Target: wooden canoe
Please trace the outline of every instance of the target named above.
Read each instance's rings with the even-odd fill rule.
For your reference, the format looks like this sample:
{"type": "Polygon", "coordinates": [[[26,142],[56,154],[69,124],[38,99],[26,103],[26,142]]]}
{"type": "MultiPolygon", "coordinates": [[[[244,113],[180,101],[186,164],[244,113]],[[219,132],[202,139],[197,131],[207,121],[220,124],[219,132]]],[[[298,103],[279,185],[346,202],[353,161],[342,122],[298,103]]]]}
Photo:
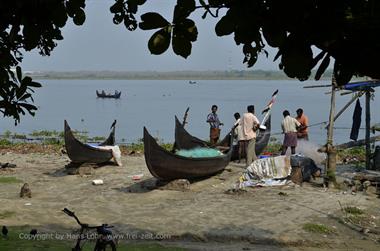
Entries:
{"type": "MultiPolygon", "coordinates": [[[[64,122],[64,137],[66,150],[69,157],[72,162],[77,163],[103,163],[109,161],[112,157],[112,150],[99,149],[97,148],[83,143],[77,139],[75,137],[68,124],[66,120],[64,122]]],[[[115,145],[115,127],[116,121],[111,126],[112,130],[108,138],[104,142],[98,145],[115,145]]]]}
{"type": "Polygon", "coordinates": [[[121,96],[121,91],[117,92],[114,94],[108,94],[100,92],[97,89],[96,91],[97,97],[102,98],[110,98],[119,99],[121,96]]]}
{"type": "MultiPolygon", "coordinates": [[[[185,157],[177,155],[159,146],[156,141],[149,133],[144,126],[144,151],[146,164],[151,174],[158,179],[162,180],[187,179],[191,179],[211,176],[212,175],[221,171],[229,164],[232,153],[232,148],[230,147],[225,154],[216,157],[194,158],[185,157]]],[[[232,140],[230,140],[229,146],[232,146],[232,140]]]]}
{"type": "MultiPolygon", "coordinates": [[[[189,133],[186,130],[180,121],[175,117],[175,144],[176,149],[192,149],[196,147],[216,147],[205,141],[193,136],[189,133]]],[[[256,155],[260,155],[269,142],[271,133],[271,118],[270,115],[265,124],[266,128],[265,130],[260,130],[260,131],[257,137],[255,149],[256,155]]],[[[230,140],[230,134],[226,134],[228,135],[220,141],[216,146],[225,146],[230,140]]],[[[231,160],[235,160],[238,159],[238,146],[234,145],[234,150],[231,157],[231,160]]],[[[241,156],[244,157],[246,156],[241,156]]]]}

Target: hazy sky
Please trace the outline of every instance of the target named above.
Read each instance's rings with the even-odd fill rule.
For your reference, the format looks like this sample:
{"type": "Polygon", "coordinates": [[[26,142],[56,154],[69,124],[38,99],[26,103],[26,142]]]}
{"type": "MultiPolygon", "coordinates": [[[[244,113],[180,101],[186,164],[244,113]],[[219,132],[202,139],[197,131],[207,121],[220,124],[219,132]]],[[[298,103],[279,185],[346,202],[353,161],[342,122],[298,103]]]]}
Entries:
{"type": "MultiPolygon", "coordinates": [[[[42,57],[35,51],[25,53],[22,65],[24,71],[31,70],[35,71],[42,70],[65,71],[94,70],[129,71],[142,71],[203,70],[247,70],[246,66],[242,63],[243,57],[240,46],[236,46],[233,36],[217,37],[214,30],[216,20],[209,16],[205,20],[200,18],[203,13],[202,9],[198,10],[191,16],[196,22],[198,29],[198,40],[193,44],[192,53],[187,59],[178,56],[173,53],[171,47],[162,55],[151,55],[147,47],[147,43],[150,37],[155,31],[145,31],[137,30],[133,32],[128,31],[123,24],[117,25],[113,24],[112,20],[113,14],[108,10],[115,0],[86,0],[86,20],[83,26],[75,26],[70,18],[63,30],[64,40],[58,41],[58,45],[53,51],[50,57],[42,57]]],[[[172,20],[172,10],[176,1],[172,0],[149,1],[139,13],[140,15],[149,11],[159,11],[168,21],[172,20]]],[[[277,51],[268,47],[269,59],[262,54],[253,69],[278,70],[278,61],[272,62],[277,51]]]]}

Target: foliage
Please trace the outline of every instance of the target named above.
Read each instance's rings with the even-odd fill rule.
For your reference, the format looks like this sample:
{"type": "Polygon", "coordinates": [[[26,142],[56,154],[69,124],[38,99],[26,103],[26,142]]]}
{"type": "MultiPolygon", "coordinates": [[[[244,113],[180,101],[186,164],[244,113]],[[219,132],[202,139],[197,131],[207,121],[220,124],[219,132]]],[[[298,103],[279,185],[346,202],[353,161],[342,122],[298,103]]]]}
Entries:
{"type": "Polygon", "coordinates": [[[282,145],[278,140],[277,138],[273,137],[272,138],[271,136],[270,141],[263,151],[264,152],[266,152],[274,154],[281,152],[282,146],[282,145]]]}
{"type": "Polygon", "coordinates": [[[20,183],[23,182],[15,177],[0,177],[0,184],[9,184],[16,183],[20,183]]]}
{"type": "Polygon", "coordinates": [[[354,147],[346,149],[338,150],[337,153],[338,157],[345,162],[357,162],[357,163],[365,161],[366,157],[366,153],[365,146],[356,146],[358,147],[354,147]]]}
{"type": "Polygon", "coordinates": [[[331,58],[335,59],[334,72],[338,84],[346,84],[354,75],[367,76],[380,79],[380,72],[375,62],[380,55],[380,43],[376,37],[380,27],[380,4],[375,0],[364,0],[352,1],[346,0],[328,1],[322,0],[304,1],[300,0],[292,1],[258,0],[243,1],[223,0],[177,0],[173,8],[173,14],[171,23],[157,12],[149,12],[141,14],[139,23],[136,17],[139,6],[146,4],[146,0],[116,0],[110,10],[114,15],[114,23],[119,24],[123,22],[127,29],[132,31],[138,27],[142,30],[157,30],[148,41],[148,48],[152,54],[163,54],[169,47],[171,42],[174,53],[186,58],[190,55],[192,43],[197,40],[197,28],[195,23],[190,17],[195,11],[199,10],[203,12],[202,18],[210,16],[218,19],[214,32],[219,36],[233,35],[237,45],[242,45],[243,61],[249,68],[255,64],[260,53],[269,56],[265,48],[266,44],[279,50],[274,60],[280,59],[279,66],[289,77],[305,80],[310,77],[312,69],[319,64],[314,78],[318,80],[329,65],[331,58]],[[313,45],[322,51],[314,56],[312,50],[313,45]]]}
{"type": "Polygon", "coordinates": [[[365,212],[364,211],[356,207],[348,206],[343,208],[346,213],[354,215],[361,215],[365,212]]]}
{"type": "Polygon", "coordinates": [[[335,233],[335,230],[329,227],[322,224],[310,223],[305,223],[303,226],[303,228],[304,230],[312,233],[327,234],[335,233]]]}
{"type": "Polygon", "coordinates": [[[84,6],[85,8],[85,0],[55,0],[33,1],[13,0],[13,1],[0,1],[0,111],[4,116],[14,118],[16,126],[20,121],[20,115],[25,115],[27,111],[30,115],[34,116],[37,107],[30,103],[34,102],[32,95],[34,88],[40,88],[41,84],[33,81],[29,76],[23,77],[21,67],[17,66],[22,62],[23,56],[22,50],[29,51],[34,49],[38,49],[41,55],[50,55],[51,51],[57,46],[56,41],[64,39],[60,31],[66,24],[68,17],[72,18],[75,25],[80,25],[84,23],[85,19],[84,6]]]}

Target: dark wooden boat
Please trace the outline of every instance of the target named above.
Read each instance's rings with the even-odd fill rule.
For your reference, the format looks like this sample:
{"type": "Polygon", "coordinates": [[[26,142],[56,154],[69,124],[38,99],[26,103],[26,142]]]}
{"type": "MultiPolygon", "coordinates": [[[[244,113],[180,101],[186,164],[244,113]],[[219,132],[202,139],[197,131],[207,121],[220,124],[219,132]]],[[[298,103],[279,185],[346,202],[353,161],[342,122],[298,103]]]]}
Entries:
{"type": "MultiPolygon", "coordinates": [[[[156,140],[151,136],[144,126],[144,151],[146,164],[151,174],[155,177],[162,180],[170,180],[183,178],[186,179],[190,179],[210,176],[223,170],[229,164],[232,153],[232,148],[229,148],[225,154],[216,157],[192,158],[180,156],[166,150],[157,144],[156,140]]],[[[232,146],[232,136],[230,142],[229,146],[232,146]]]]}
{"type": "MultiPolygon", "coordinates": [[[[193,136],[189,133],[186,130],[180,121],[175,117],[175,144],[176,149],[192,149],[196,147],[216,147],[205,141],[193,136]]],[[[270,115],[265,124],[266,128],[265,130],[260,130],[256,140],[256,145],[255,149],[256,155],[260,155],[269,142],[271,133],[271,118],[270,115]]],[[[235,160],[238,159],[238,145],[234,145],[234,150],[231,157],[231,160],[235,160]]],[[[229,140],[229,135],[228,135],[215,146],[224,146],[228,144],[229,140]]],[[[246,156],[241,156],[244,157],[246,156]]]]}
{"type": "MultiPolygon", "coordinates": [[[[65,145],[67,153],[71,161],[75,163],[103,163],[109,161],[112,157],[112,150],[99,149],[83,143],[76,139],[68,124],[66,120],[64,122],[64,133],[65,145]]],[[[116,119],[111,126],[112,130],[109,136],[104,142],[98,145],[115,145],[115,129],[116,119]]]]}
{"type": "Polygon", "coordinates": [[[97,97],[102,98],[110,98],[119,99],[121,96],[121,91],[117,92],[114,94],[108,94],[100,92],[97,89],[96,91],[97,97]]]}

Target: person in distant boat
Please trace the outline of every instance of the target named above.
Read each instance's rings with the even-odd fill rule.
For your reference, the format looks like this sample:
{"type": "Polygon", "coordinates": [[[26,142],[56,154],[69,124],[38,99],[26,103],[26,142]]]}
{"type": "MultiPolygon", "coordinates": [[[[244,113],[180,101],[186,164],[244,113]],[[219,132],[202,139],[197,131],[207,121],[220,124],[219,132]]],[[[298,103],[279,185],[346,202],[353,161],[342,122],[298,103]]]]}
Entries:
{"type": "Polygon", "coordinates": [[[303,109],[300,108],[296,110],[297,116],[296,118],[297,120],[301,125],[298,129],[297,136],[298,139],[309,140],[308,133],[308,125],[309,127],[308,117],[303,113],[303,109]]]}
{"type": "Polygon", "coordinates": [[[216,113],[218,109],[217,105],[213,105],[211,109],[212,112],[207,116],[207,120],[206,122],[210,124],[210,142],[211,144],[215,144],[218,142],[220,135],[220,126],[223,126],[223,124],[219,119],[217,113],[216,113]]]}
{"type": "Polygon", "coordinates": [[[242,130],[241,119],[240,113],[236,112],[234,115],[235,120],[236,120],[234,124],[234,135],[238,142],[238,163],[242,162],[241,161],[241,157],[244,156],[245,156],[245,147],[246,149],[245,142],[243,132],[242,130]]]}
{"type": "Polygon", "coordinates": [[[288,147],[292,148],[291,149],[291,154],[295,154],[295,150],[297,145],[297,129],[302,125],[295,118],[291,117],[289,112],[288,110],[284,110],[283,114],[284,118],[281,124],[282,129],[284,134],[285,134],[283,142],[281,155],[285,155],[288,147]]]}
{"type": "Polygon", "coordinates": [[[103,89],[101,93],[102,95],[106,95],[105,91],[103,89]]]}
{"type": "Polygon", "coordinates": [[[243,114],[243,116],[241,120],[242,131],[243,133],[243,137],[245,141],[246,147],[245,152],[246,150],[246,165],[249,166],[252,162],[256,160],[257,158],[255,151],[256,139],[256,132],[261,124],[255,115],[255,109],[254,105],[249,105],[247,108],[247,112],[243,114]]]}

